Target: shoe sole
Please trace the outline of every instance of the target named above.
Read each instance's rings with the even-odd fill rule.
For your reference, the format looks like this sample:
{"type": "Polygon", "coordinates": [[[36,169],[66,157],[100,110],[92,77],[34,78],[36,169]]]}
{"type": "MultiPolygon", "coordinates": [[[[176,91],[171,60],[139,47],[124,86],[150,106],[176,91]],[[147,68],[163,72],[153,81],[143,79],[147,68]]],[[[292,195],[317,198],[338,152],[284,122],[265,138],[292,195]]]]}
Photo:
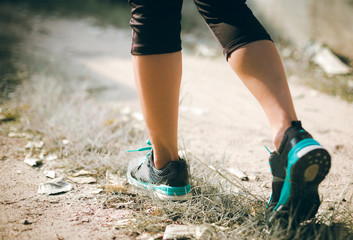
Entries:
{"type": "Polygon", "coordinates": [[[296,224],[315,217],[321,202],[318,193],[318,187],[328,173],[331,165],[331,157],[327,151],[313,139],[304,139],[295,146],[288,154],[288,163],[286,176],[279,201],[274,210],[269,220],[270,223],[275,219],[287,219],[289,224],[296,224]]]}
{"type": "Polygon", "coordinates": [[[184,201],[189,199],[192,197],[190,184],[186,186],[182,187],[173,187],[165,185],[157,185],[149,183],[141,182],[134,178],[128,172],[127,176],[128,182],[133,185],[141,189],[143,189],[153,193],[156,197],[162,200],[179,201],[184,201]]]}

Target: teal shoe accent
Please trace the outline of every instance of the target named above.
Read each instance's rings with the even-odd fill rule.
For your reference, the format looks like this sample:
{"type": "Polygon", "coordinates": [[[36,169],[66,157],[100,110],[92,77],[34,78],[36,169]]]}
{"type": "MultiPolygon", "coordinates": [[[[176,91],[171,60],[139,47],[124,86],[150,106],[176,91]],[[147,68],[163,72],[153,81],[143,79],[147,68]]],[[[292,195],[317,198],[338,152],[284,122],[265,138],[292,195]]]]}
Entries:
{"type": "Polygon", "coordinates": [[[321,146],[318,142],[313,139],[309,138],[301,141],[292,148],[288,154],[288,162],[286,175],[280,198],[274,210],[277,210],[279,206],[284,205],[286,204],[290,196],[291,190],[291,172],[292,166],[300,159],[297,155],[298,152],[304,148],[310,146],[321,146]]]}

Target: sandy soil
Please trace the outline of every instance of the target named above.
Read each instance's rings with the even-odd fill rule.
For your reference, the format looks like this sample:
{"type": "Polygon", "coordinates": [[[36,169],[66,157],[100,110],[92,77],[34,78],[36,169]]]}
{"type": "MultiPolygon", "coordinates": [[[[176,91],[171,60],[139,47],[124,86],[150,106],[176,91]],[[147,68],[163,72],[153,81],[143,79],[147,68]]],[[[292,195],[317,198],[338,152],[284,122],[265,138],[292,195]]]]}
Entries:
{"type": "MultiPolygon", "coordinates": [[[[210,58],[184,54],[184,76],[181,93],[180,126],[180,143],[185,142],[186,149],[196,155],[202,156],[206,152],[216,164],[239,169],[249,175],[257,176],[259,180],[245,183],[255,191],[267,197],[270,195],[270,185],[271,177],[268,165],[268,154],[263,145],[273,149],[269,127],[264,114],[257,103],[227,65],[223,58],[210,58]]],[[[41,172],[33,169],[23,163],[23,154],[17,153],[26,143],[25,139],[7,138],[3,130],[0,139],[0,162],[1,166],[0,187],[2,193],[0,197],[0,239],[128,239],[112,226],[119,219],[123,219],[128,215],[127,210],[106,209],[102,207],[102,198],[88,193],[95,188],[91,185],[76,185],[74,191],[58,196],[44,196],[37,194],[38,184],[46,180],[41,172]]],[[[129,107],[139,112],[138,102],[134,88],[132,67],[129,51],[130,31],[92,26],[88,21],[77,21],[58,19],[36,19],[34,23],[32,32],[28,37],[28,46],[35,51],[44,52],[54,59],[61,59],[69,64],[76,64],[83,71],[88,71],[96,75],[100,80],[101,85],[108,88],[96,94],[97,100],[110,104],[129,107]]],[[[333,160],[331,172],[321,186],[320,190],[325,202],[340,200],[342,189],[353,181],[353,106],[335,97],[325,95],[300,85],[294,81],[290,81],[292,93],[297,112],[305,127],[331,152],[333,160]]],[[[350,189],[345,198],[353,195],[350,189]]],[[[9,126],[0,125],[4,129],[9,126]]]]}

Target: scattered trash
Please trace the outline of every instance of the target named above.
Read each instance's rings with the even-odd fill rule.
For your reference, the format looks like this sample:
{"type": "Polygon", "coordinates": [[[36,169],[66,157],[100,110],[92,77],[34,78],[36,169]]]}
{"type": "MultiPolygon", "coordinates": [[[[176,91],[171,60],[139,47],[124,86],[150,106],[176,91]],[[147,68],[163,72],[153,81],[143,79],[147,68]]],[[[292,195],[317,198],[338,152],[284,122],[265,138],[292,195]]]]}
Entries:
{"type": "Polygon", "coordinates": [[[33,167],[38,166],[42,163],[42,160],[38,158],[25,158],[24,162],[29,165],[33,167]]]}
{"type": "Polygon", "coordinates": [[[232,174],[238,178],[242,180],[240,181],[248,181],[249,179],[247,175],[241,171],[237,169],[231,168],[226,169],[232,174]]]}
{"type": "Polygon", "coordinates": [[[318,43],[313,43],[307,50],[307,52],[310,56],[313,62],[320,66],[327,74],[331,75],[348,74],[348,73],[352,72],[352,68],[348,66],[344,63],[329,49],[327,47],[323,47],[322,45],[318,43]]]}
{"type": "Polygon", "coordinates": [[[18,174],[22,174],[22,171],[21,170],[17,170],[16,173],[18,174]]]}
{"type": "Polygon", "coordinates": [[[44,172],[45,176],[49,178],[53,179],[57,176],[56,175],[55,171],[51,170],[48,170],[44,172]]]}
{"type": "Polygon", "coordinates": [[[69,177],[70,180],[76,183],[83,184],[87,184],[96,183],[97,181],[96,179],[90,176],[81,176],[77,177],[69,177]]]}
{"type": "Polygon", "coordinates": [[[26,149],[41,148],[42,148],[44,144],[43,141],[36,141],[38,142],[34,141],[31,141],[27,143],[25,147],[26,149]]]}
{"type": "Polygon", "coordinates": [[[73,174],[72,173],[72,177],[88,176],[95,176],[96,174],[96,172],[94,172],[86,170],[79,170],[79,171],[73,174]]]}
{"type": "Polygon", "coordinates": [[[42,183],[39,185],[38,192],[40,194],[53,195],[67,192],[72,190],[73,188],[73,186],[69,183],[68,183],[61,178],[57,178],[49,182],[42,183]]]}
{"type": "Polygon", "coordinates": [[[127,190],[128,189],[124,186],[119,184],[113,184],[109,185],[108,184],[104,185],[104,191],[107,193],[113,194],[126,192],[127,190]]]}
{"type": "Polygon", "coordinates": [[[182,225],[172,224],[167,226],[165,231],[164,234],[163,239],[167,240],[178,239],[197,239],[201,240],[206,239],[210,239],[214,234],[214,232],[211,226],[206,224],[200,225],[182,225]]]}
{"type": "Polygon", "coordinates": [[[69,140],[68,139],[64,139],[63,138],[62,143],[65,145],[69,144],[69,140]]]}
{"type": "Polygon", "coordinates": [[[51,154],[50,154],[45,158],[47,161],[51,161],[59,159],[58,158],[57,154],[53,153],[51,154]]]}

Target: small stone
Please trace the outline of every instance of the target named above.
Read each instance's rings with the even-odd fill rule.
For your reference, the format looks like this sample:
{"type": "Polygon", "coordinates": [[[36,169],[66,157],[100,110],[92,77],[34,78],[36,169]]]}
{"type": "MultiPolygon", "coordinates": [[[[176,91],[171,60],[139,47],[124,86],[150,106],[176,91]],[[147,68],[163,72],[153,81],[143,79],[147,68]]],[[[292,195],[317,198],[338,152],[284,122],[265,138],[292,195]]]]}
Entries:
{"type": "Polygon", "coordinates": [[[38,158],[26,158],[24,161],[25,163],[33,167],[38,166],[42,163],[42,160],[38,158]]]}
{"type": "Polygon", "coordinates": [[[55,171],[51,170],[46,171],[44,172],[46,177],[53,179],[57,176],[56,175],[55,171]]]}
{"type": "Polygon", "coordinates": [[[68,183],[61,178],[58,178],[51,181],[39,184],[38,193],[40,194],[53,195],[67,192],[72,190],[73,188],[73,186],[69,183],[68,183]]]}
{"type": "Polygon", "coordinates": [[[92,176],[96,175],[96,172],[94,172],[86,170],[79,170],[79,171],[73,174],[72,173],[72,177],[88,176],[92,176]]]}
{"type": "Polygon", "coordinates": [[[195,235],[195,228],[187,225],[179,225],[173,224],[167,226],[163,237],[164,240],[181,239],[193,238],[195,235]]]}
{"type": "Polygon", "coordinates": [[[88,184],[95,183],[98,181],[95,178],[91,177],[79,176],[81,177],[69,177],[70,180],[76,183],[83,184],[88,184]]]}
{"type": "Polygon", "coordinates": [[[22,220],[22,223],[25,225],[29,225],[33,223],[26,219],[24,220],[22,220]]]}
{"type": "Polygon", "coordinates": [[[255,175],[252,175],[248,176],[248,177],[250,181],[255,181],[256,182],[260,180],[260,177],[259,177],[255,175]]]}

